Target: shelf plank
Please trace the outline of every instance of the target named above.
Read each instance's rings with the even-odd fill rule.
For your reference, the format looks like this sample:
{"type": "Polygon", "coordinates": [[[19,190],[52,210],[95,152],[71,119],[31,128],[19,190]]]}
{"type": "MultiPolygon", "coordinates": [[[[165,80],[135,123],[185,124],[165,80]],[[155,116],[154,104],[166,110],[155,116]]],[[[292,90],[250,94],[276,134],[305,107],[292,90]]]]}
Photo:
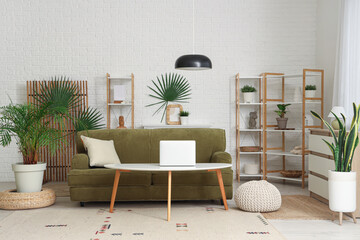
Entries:
{"type": "MultiPolygon", "coordinates": [[[[300,101],[302,102],[293,102],[289,101],[289,102],[272,101],[273,102],[268,102],[265,104],[270,105],[285,104],[293,104],[291,105],[301,104],[304,102],[300,101]]],[[[307,101],[304,103],[308,104],[321,104],[321,101],[307,101]]]]}
{"type": "Polygon", "coordinates": [[[263,152],[240,152],[242,151],[238,152],[242,155],[254,155],[263,154],[263,152]]]}
{"type": "MultiPolygon", "coordinates": [[[[302,178],[301,177],[297,178],[292,178],[284,177],[279,173],[268,173],[267,176],[267,178],[279,179],[283,179],[291,181],[302,182],[302,178]]],[[[307,178],[305,178],[305,181],[307,181],[307,178]]]]}
{"type": "Polygon", "coordinates": [[[261,174],[248,174],[241,172],[240,175],[240,177],[263,177],[263,175],[261,174]]]}
{"type": "Polygon", "coordinates": [[[263,103],[237,103],[238,105],[243,106],[250,106],[263,105],[263,103]]]}
{"type": "Polygon", "coordinates": [[[302,155],[301,154],[297,155],[299,154],[295,154],[288,152],[268,152],[270,151],[266,152],[267,155],[282,156],[298,157],[302,157],[302,155]]]}
{"type": "Polygon", "coordinates": [[[122,77],[120,76],[118,77],[109,77],[110,80],[130,80],[131,81],[132,80],[131,76],[126,76],[122,77]]]}
{"type": "Polygon", "coordinates": [[[239,79],[260,79],[263,77],[261,76],[239,76],[239,79]]]}
{"type": "MultiPolygon", "coordinates": [[[[266,77],[269,78],[283,78],[281,77],[288,78],[302,78],[303,76],[302,72],[297,74],[293,74],[277,75],[270,75],[266,77]]],[[[312,77],[321,76],[321,74],[311,73],[313,74],[306,74],[306,77],[312,77]]]]}
{"type": "Polygon", "coordinates": [[[242,128],[238,129],[238,131],[243,132],[261,132],[264,130],[262,129],[240,129],[242,128]]]}
{"type": "Polygon", "coordinates": [[[130,103],[108,103],[109,106],[132,106],[132,104],[130,103]]]}

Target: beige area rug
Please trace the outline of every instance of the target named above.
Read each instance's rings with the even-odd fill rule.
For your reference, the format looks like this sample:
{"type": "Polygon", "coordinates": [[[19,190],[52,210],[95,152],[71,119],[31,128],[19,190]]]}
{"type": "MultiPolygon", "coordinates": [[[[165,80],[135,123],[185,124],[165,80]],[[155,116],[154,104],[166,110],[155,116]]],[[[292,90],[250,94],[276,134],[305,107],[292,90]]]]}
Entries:
{"type": "Polygon", "coordinates": [[[337,213],[333,213],[327,205],[315,199],[308,196],[302,195],[282,195],[282,204],[280,210],[273,212],[267,213],[263,213],[263,216],[267,219],[280,219],[309,220],[331,220],[338,217],[337,213]]]}
{"type": "Polygon", "coordinates": [[[49,182],[45,184],[44,183],[43,187],[49,188],[55,191],[55,195],[58,197],[69,197],[70,195],[69,191],[69,187],[67,183],[68,182],[49,182]]]}
{"type": "Polygon", "coordinates": [[[0,239],[13,240],[28,239],[87,239],[94,240],[117,239],[152,239],[156,240],[189,239],[193,240],[208,239],[244,239],[248,240],[255,239],[274,239],[278,240],[285,239],[260,213],[246,213],[234,208],[227,211],[220,207],[193,206],[187,207],[175,205],[172,210],[172,218],[170,222],[166,222],[166,204],[150,207],[146,204],[138,203],[116,208],[114,213],[109,213],[108,208],[88,207],[83,208],[79,207],[65,208],[54,205],[53,207],[33,210],[17,211],[6,217],[0,223],[0,239]]]}

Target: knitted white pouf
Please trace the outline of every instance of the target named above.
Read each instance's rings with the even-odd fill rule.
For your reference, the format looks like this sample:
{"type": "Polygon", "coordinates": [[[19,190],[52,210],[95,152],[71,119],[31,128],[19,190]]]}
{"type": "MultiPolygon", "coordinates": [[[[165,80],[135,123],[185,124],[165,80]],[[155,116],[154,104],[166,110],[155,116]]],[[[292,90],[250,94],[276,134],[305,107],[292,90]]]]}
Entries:
{"type": "Polygon", "coordinates": [[[278,189],[273,185],[264,180],[259,181],[252,181],[245,183],[238,187],[235,193],[234,198],[236,205],[241,209],[245,211],[254,212],[269,212],[278,210],[281,206],[281,195],[278,189]]]}

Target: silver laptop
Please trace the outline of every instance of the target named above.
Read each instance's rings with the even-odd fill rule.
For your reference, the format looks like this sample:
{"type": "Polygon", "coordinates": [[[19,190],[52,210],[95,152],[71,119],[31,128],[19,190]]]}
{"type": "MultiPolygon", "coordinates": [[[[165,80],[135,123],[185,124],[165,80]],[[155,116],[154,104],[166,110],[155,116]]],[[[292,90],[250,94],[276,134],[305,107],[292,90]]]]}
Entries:
{"type": "Polygon", "coordinates": [[[181,140],[177,141],[173,140],[164,140],[160,142],[160,166],[194,166],[196,163],[196,142],[193,140],[181,140]]]}

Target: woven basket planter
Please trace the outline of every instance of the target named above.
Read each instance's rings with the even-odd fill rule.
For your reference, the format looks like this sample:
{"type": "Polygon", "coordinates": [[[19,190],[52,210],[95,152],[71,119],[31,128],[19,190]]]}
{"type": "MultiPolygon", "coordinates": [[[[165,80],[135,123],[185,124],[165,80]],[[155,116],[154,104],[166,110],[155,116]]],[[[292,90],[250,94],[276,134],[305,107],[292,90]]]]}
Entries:
{"type": "Polygon", "coordinates": [[[273,185],[264,180],[259,181],[252,181],[245,183],[238,187],[235,193],[234,198],[236,205],[242,210],[250,212],[269,212],[278,210],[281,206],[281,195],[278,189],[273,185]]]}
{"type": "Polygon", "coordinates": [[[0,209],[13,210],[30,209],[46,207],[51,205],[55,203],[56,197],[55,192],[51,189],[43,188],[41,192],[23,193],[17,193],[15,189],[11,190],[7,190],[0,193],[0,209]]]}

